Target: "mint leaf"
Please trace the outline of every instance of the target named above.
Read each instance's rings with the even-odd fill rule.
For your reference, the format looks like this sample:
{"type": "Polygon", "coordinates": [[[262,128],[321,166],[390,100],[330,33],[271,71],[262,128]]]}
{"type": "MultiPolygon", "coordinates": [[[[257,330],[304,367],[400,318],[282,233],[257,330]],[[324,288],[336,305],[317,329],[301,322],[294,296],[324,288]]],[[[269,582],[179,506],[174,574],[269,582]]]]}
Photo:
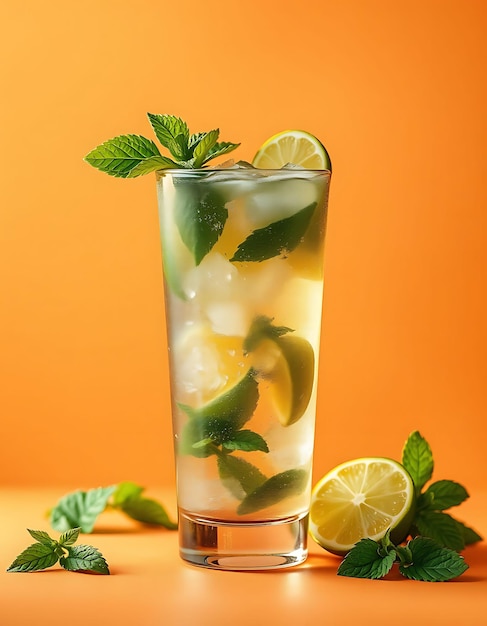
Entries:
{"type": "Polygon", "coordinates": [[[216,453],[216,446],[220,446],[225,442],[233,439],[237,431],[233,420],[225,417],[206,417],[194,419],[186,423],[183,429],[181,439],[181,452],[184,454],[191,454],[202,458],[216,453]]]}
{"type": "Polygon", "coordinates": [[[203,406],[195,408],[182,404],[177,406],[190,417],[183,428],[179,445],[179,453],[184,454],[190,454],[197,457],[204,458],[217,453],[218,447],[225,442],[234,439],[236,432],[241,429],[254,413],[259,397],[258,384],[254,377],[254,373],[252,369],[235,385],[227,391],[203,406]]]}
{"type": "Polygon", "coordinates": [[[107,502],[110,496],[115,491],[115,486],[93,489],[86,491],[76,491],[67,495],[60,499],[56,506],[52,509],[50,521],[53,528],[61,532],[79,527],[82,533],[90,533],[99,514],[106,508],[107,502]]]}
{"type": "Polygon", "coordinates": [[[200,142],[207,133],[203,132],[198,132],[200,133],[195,133],[190,135],[188,143],[188,147],[192,156],[193,153],[195,148],[200,142]]]}
{"type": "Polygon", "coordinates": [[[157,155],[148,158],[141,161],[127,173],[126,178],[133,178],[163,169],[177,168],[180,166],[170,159],[161,155],[157,155]]]}
{"type": "Polygon", "coordinates": [[[229,153],[233,151],[240,146],[240,143],[235,144],[230,142],[217,142],[210,148],[204,160],[203,164],[215,158],[229,153]]]}
{"type": "Polygon", "coordinates": [[[8,568],[6,572],[29,572],[42,570],[50,567],[58,561],[58,555],[56,549],[58,543],[54,542],[51,546],[41,543],[34,543],[23,551],[13,562],[8,568]]]}
{"type": "Polygon", "coordinates": [[[118,484],[113,494],[112,500],[112,504],[115,508],[119,506],[128,499],[140,496],[145,488],[131,481],[125,481],[118,484]]]}
{"type": "Polygon", "coordinates": [[[237,432],[233,433],[229,439],[223,441],[223,447],[229,450],[256,451],[270,452],[267,443],[261,435],[250,430],[238,430],[237,432]]]}
{"type": "Polygon", "coordinates": [[[237,250],[230,261],[247,261],[260,262],[273,257],[283,254],[288,254],[298,246],[302,239],[307,229],[317,203],[313,203],[291,216],[254,231],[248,236],[246,240],[239,245],[237,250]]]}
{"type": "Polygon", "coordinates": [[[139,135],[122,135],[110,139],[94,149],[85,157],[85,161],[94,167],[112,176],[126,178],[134,168],[146,159],[156,156],[162,158],[158,149],[154,142],[139,135]]]}
{"type": "Polygon", "coordinates": [[[147,115],[156,136],[162,145],[170,150],[171,154],[178,159],[184,159],[188,156],[186,148],[187,148],[189,139],[189,130],[187,124],[177,116],[154,114],[148,113],[147,115]]]}
{"type": "Polygon", "coordinates": [[[138,496],[125,499],[120,505],[120,509],[131,518],[137,521],[147,524],[161,526],[171,530],[177,529],[178,525],[171,521],[164,507],[155,500],[138,496]]]}
{"type": "Polygon", "coordinates": [[[431,582],[439,582],[449,580],[459,576],[468,569],[468,566],[460,555],[456,552],[440,546],[430,538],[420,537],[416,537],[408,543],[408,547],[411,552],[412,560],[412,564],[400,564],[399,569],[401,574],[410,579],[431,582]]]}
{"type": "Polygon", "coordinates": [[[414,525],[417,530],[419,535],[433,539],[436,543],[443,547],[458,551],[462,550],[465,546],[464,533],[463,529],[456,520],[447,513],[427,510],[421,510],[414,519],[414,525]]]}
{"type": "Polygon", "coordinates": [[[80,532],[80,528],[75,528],[67,531],[60,536],[58,543],[63,547],[71,546],[77,541],[80,532]]]}
{"type": "Polygon", "coordinates": [[[272,324],[273,319],[266,316],[257,316],[252,322],[247,335],[244,340],[243,347],[245,352],[251,352],[259,345],[262,340],[267,338],[274,340],[289,332],[293,332],[293,329],[283,326],[276,326],[272,324]]]}
{"type": "Polygon", "coordinates": [[[450,480],[441,480],[431,484],[423,494],[421,494],[418,500],[418,507],[423,508],[421,505],[432,510],[439,511],[447,509],[453,506],[457,506],[467,499],[469,495],[465,488],[460,484],[450,480]]]}
{"type": "Polygon", "coordinates": [[[484,539],[472,528],[467,526],[460,521],[456,520],[463,534],[465,546],[474,544],[484,539]]]}
{"type": "Polygon", "coordinates": [[[396,556],[396,552],[392,550],[382,556],[380,553],[380,545],[376,542],[368,538],[364,538],[357,543],[344,558],[337,571],[338,575],[350,577],[374,579],[382,578],[390,571],[395,561],[396,556]]]}
{"type": "Polygon", "coordinates": [[[273,505],[286,498],[297,495],[303,491],[306,486],[308,479],[308,472],[301,469],[291,469],[275,475],[271,477],[253,491],[246,496],[237,509],[237,514],[242,515],[251,513],[273,505]]]}
{"type": "Polygon", "coordinates": [[[48,533],[44,531],[27,529],[30,535],[38,542],[42,544],[47,546],[51,546],[56,545],[56,541],[51,538],[48,533]]]}
{"type": "Polygon", "coordinates": [[[60,558],[60,564],[65,570],[74,571],[89,573],[109,575],[109,569],[106,561],[98,549],[88,545],[68,546],[68,556],[64,556],[60,558]]]}
{"type": "Polygon", "coordinates": [[[212,130],[200,137],[198,142],[194,148],[193,153],[193,168],[200,168],[205,160],[209,152],[215,145],[219,136],[219,129],[214,129],[216,130],[212,130]]]}
{"type": "Polygon", "coordinates": [[[228,217],[228,211],[225,206],[225,200],[213,186],[202,182],[196,185],[191,180],[186,183],[180,180],[176,187],[176,193],[174,211],[176,224],[183,242],[192,255],[197,266],[219,239],[228,217]]]}
{"type": "Polygon", "coordinates": [[[253,492],[266,481],[266,476],[254,465],[238,457],[231,455],[220,455],[217,461],[220,478],[225,487],[238,499],[243,499],[245,495],[253,492]]]}
{"type": "Polygon", "coordinates": [[[431,479],[434,466],[432,452],[430,447],[426,440],[422,437],[419,431],[414,431],[409,437],[403,449],[402,463],[411,476],[415,487],[417,496],[427,481],[431,479]]]}

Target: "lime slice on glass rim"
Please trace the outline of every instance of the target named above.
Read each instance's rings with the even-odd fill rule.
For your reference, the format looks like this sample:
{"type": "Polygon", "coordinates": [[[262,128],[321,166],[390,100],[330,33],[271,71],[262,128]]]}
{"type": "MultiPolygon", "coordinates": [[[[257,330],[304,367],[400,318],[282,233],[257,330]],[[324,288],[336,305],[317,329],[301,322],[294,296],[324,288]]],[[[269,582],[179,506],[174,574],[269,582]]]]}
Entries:
{"type": "Polygon", "coordinates": [[[331,171],[332,167],[330,158],[326,149],[318,139],[308,132],[299,130],[286,130],[274,135],[265,142],[254,157],[252,163],[256,168],[265,169],[278,169],[290,163],[311,170],[327,170],[331,171]]]}
{"type": "Polygon", "coordinates": [[[407,537],[414,514],[414,486],[411,476],[401,464],[388,458],[370,457],[351,460],[338,466],[326,474],[313,488],[310,511],[310,534],[319,545],[330,552],[343,556],[349,552],[357,542],[363,538],[380,540],[390,528],[392,541],[398,545],[407,537]]]}

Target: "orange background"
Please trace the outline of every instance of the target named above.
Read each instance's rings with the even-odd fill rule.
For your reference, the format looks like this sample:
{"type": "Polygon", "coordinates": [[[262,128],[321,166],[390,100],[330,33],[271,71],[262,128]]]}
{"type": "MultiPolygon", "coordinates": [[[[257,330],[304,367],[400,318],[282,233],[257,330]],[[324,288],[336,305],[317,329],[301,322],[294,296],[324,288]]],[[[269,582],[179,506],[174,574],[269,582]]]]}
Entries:
{"type": "Polygon", "coordinates": [[[9,485],[88,487],[129,479],[148,485],[174,484],[161,269],[154,177],[119,181],[95,171],[81,160],[91,148],[113,135],[132,132],[151,136],[146,111],[181,115],[194,131],[220,126],[222,140],[243,141],[238,157],[250,159],[266,137],[286,128],[305,128],[325,142],[334,162],[326,256],[326,284],[315,478],[341,461],[366,454],[399,457],[408,432],[418,428],[431,444],[436,460],[435,478],[455,478],[475,491],[485,480],[486,401],[487,147],[486,108],[487,14],[484,0],[339,1],[237,1],[87,0],[83,2],[3,2],[0,7],[1,127],[0,292],[0,393],[1,397],[0,482],[9,485]]]}

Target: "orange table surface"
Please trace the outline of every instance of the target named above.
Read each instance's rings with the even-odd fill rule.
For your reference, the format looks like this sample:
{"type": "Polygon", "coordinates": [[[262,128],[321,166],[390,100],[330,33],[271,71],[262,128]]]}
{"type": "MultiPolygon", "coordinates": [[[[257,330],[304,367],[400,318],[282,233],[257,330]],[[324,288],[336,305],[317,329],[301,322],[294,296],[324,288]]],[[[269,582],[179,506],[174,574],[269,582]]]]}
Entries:
{"type": "MultiPolygon", "coordinates": [[[[61,489],[19,489],[4,487],[0,489],[0,626],[52,625],[93,626],[109,624],[128,626],[245,625],[257,626],[362,625],[395,624],[482,626],[487,624],[487,545],[483,542],[466,549],[464,556],[470,567],[462,577],[446,583],[427,583],[406,580],[395,571],[385,579],[378,581],[346,578],[335,575],[339,559],[325,552],[310,540],[310,555],[306,563],[294,568],[269,572],[228,572],[212,571],[187,565],[179,558],[177,532],[142,527],[116,512],[106,512],[100,517],[93,534],[81,536],[80,542],[97,546],[109,562],[111,576],[96,576],[67,572],[56,566],[43,572],[19,574],[5,571],[13,560],[32,540],[26,531],[27,527],[51,532],[44,512],[66,492],[61,489]]],[[[472,493],[470,499],[457,510],[457,516],[465,520],[484,536],[487,525],[487,491],[472,493]]],[[[175,495],[172,489],[147,490],[147,493],[163,502],[171,513],[175,513],[175,495]]]]}

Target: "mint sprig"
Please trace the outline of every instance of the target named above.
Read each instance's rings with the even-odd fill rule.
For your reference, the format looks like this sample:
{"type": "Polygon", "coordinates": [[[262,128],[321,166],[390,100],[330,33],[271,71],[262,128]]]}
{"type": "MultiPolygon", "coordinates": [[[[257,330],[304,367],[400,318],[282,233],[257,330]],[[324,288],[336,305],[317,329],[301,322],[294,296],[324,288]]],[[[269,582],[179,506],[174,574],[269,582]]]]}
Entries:
{"type": "Polygon", "coordinates": [[[74,545],[79,536],[80,528],[74,528],[62,534],[58,540],[52,539],[47,532],[27,529],[36,542],[24,550],[12,563],[7,569],[7,572],[31,572],[43,570],[53,566],[58,562],[65,570],[106,575],[110,574],[106,560],[97,548],[87,545],[74,545]]]}
{"type": "Polygon", "coordinates": [[[112,176],[124,178],[133,178],[163,169],[172,168],[194,169],[204,167],[210,160],[235,150],[240,144],[229,142],[218,142],[219,134],[219,128],[207,132],[195,133],[191,134],[187,125],[181,118],[171,115],[164,115],[148,113],[148,118],[154,132],[161,145],[169,151],[170,157],[161,154],[156,144],[151,140],[139,135],[130,134],[118,136],[108,140],[95,148],[86,155],[85,161],[94,167],[112,176]]]}
{"type": "Polygon", "coordinates": [[[441,582],[453,579],[464,573],[469,568],[462,556],[455,551],[440,546],[430,538],[417,537],[408,542],[405,546],[396,546],[390,541],[388,532],[382,540],[377,541],[367,538],[360,540],[344,559],[338,569],[338,575],[351,577],[375,579],[381,578],[388,574],[395,563],[399,563],[399,572],[408,579],[430,582],[441,582]]]}
{"type": "Polygon", "coordinates": [[[113,486],[96,488],[85,491],[77,490],[62,497],[50,513],[50,522],[53,529],[63,532],[77,527],[84,533],[91,533],[99,515],[107,509],[116,509],[133,519],[142,523],[164,527],[172,530],[177,528],[177,524],[171,520],[162,504],[152,499],[141,496],[145,488],[130,481],[126,481],[113,486]]]}
{"type": "Polygon", "coordinates": [[[399,572],[407,578],[420,581],[439,582],[450,580],[459,576],[469,568],[459,552],[466,547],[483,539],[477,532],[444,511],[462,503],[469,497],[467,490],[460,484],[451,480],[442,480],[431,483],[424,491],[425,486],[432,478],[434,466],[433,455],[429,444],[418,431],[414,431],[409,437],[403,449],[402,464],[412,477],[415,490],[415,514],[408,535],[412,538],[404,545],[395,545],[390,541],[390,530],[378,542],[368,538],[361,539],[344,558],[338,569],[338,575],[352,577],[375,579],[386,576],[395,563],[399,563],[399,572]]]}
{"type": "Polygon", "coordinates": [[[423,492],[426,483],[432,478],[434,466],[433,455],[429,444],[418,431],[414,431],[409,437],[403,449],[402,463],[409,472],[413,480],[416,496],[416,509],[410,533],[413,537],[418,536],[433,538],[440,546],[457,551],[463,550],[465,546],[478,542],[482,539],[474,530],[444,511],[465,501],[469,496],[467,490],[460,484],[451,480],[442,480],[431,483],[423,492]]]}

